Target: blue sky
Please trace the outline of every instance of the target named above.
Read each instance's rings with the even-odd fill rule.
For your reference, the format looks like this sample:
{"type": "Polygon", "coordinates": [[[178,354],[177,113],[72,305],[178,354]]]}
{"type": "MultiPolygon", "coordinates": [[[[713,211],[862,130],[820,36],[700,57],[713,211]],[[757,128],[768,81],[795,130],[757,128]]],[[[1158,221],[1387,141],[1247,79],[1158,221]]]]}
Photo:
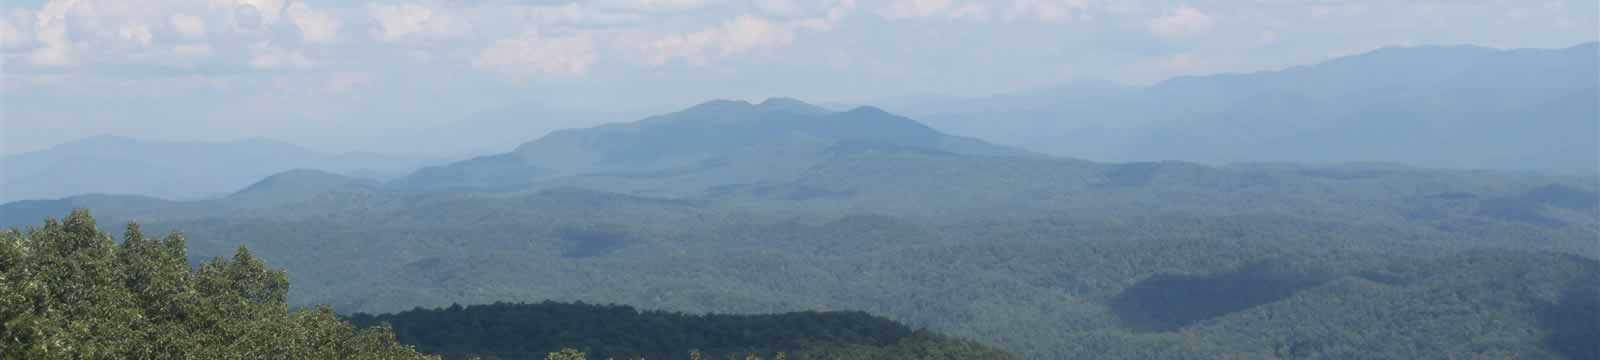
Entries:
{"type": "MultiPolygon", "coordinates": [[[[223,140],[265,135],[329,150],[392,150],[406,147],[372,139],[389,129],[441,127],[479,110],[531,104],[564,110],[639,113],[664,111],[713,98],[757,99],[788,95],[815,102],[843,102],[916,94],[981,95],[1019,91],[1089,78],[1144,84],[1177,75],[1264,70],[1311,63],[1391,45],[1468,44],[1502,48],[1568,46],[1600,37],[1600,7],[1594,0],[1304,1],[892,0],[643,0],[407,1],[175,0],[25,0],[0,3],[0,154],[32,150],[77,138],[106,133],[175,140],[223,140]]],[[[583,124],[578,120],[531,117],[527,120],[551,129],[583,124]]]]}

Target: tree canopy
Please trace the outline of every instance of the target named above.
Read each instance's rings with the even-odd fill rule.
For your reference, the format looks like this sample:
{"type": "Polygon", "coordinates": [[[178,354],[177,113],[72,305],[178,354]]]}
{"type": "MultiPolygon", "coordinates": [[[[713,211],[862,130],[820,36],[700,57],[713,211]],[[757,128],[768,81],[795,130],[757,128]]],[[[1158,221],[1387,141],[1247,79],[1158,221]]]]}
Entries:
{"type": "Polygon", "coordinates": [[[187,262],[184,237],[177,232],[160,239],[146,238],[137,223],[128,225],[120,244],[99,229],[87,210],[79,209],[60,221],[50,219],[40,228],[14,229],[0,233],[0,359],[432,359],[398,342],[387,326],[358,329],[340,321],[329,306],[290,311],[287,304],[288,282],[284,272],[267,266],[241,246],[231,259],[216,258],[193,267],[187,262]]]}

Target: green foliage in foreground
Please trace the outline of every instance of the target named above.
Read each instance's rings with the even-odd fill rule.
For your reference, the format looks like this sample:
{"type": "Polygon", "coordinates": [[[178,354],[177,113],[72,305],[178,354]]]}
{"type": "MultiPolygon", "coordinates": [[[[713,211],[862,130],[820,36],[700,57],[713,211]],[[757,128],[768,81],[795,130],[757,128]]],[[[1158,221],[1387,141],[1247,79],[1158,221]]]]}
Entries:
{"type": "Polygon", "coordinates": [[[888,319],[859,312],[797,312],[778,314],[742,315],[709,314],[701,315],[656,311],[639,311],[629,306],[547,302],[535,304],[498,304],[434,309],[418,309],[392,314],[377,315],[355,314],[348,319],[356,325],[392,324],[399,340],[451,360],[480,356],[485,359],[533,359],[545,356],[564,359],[579,355],[601,359],[682,359],[686,349],[698,349],[691,354],[716,359],[782,354],[794,359],[1009,359],[1013,356],[991,348],[911,328],[888,319]]]}
{"type": "Polygon", "coordinates": [[[62,221],[48,220],[42,228],[0,232],[0,358],[11,359],[424,359],[429,358],[397,342],[387,327],[356,329],[338,320],[331,308],[323,307],[290,312],[286,304],[288,285],[285,273],[268,267],[241,247],[231,260],[213,259],[192,270],[186,260],[184,238],[176,233],[161,239],[146,239],[137,225],[129,225],[121,245],[96,228],[95,221],[86,210],[76,210],[62,221]]]}

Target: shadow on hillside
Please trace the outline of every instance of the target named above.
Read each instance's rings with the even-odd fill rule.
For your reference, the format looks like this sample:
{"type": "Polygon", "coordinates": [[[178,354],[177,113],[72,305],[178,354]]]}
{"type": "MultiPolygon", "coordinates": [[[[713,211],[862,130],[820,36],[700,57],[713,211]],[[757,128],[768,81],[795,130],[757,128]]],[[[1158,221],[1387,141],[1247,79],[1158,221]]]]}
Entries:
{"type": "Polygon", "coordinates": [[[1538,323],[1546,330],[1545,342],[1546,346],[1569,359],[1577,360],[1600,359],[1600,283],[1591,281],[1572,285],[1564,293],[1558,302],[1541,304],[1536,309],[1538,323]]]}
{"type": "Polygon", "coordinates": [[[556,234],[560,241],[560,252],[562,258],[582,258],[606,256],[635,242],[629,235],[622,231],[593,226],[586,226],[566,225],[557,230],[556,234]]]}
{"type": "Polygon", "coordinates": [[[1198,322],[1287,298],[1297,291],[1326,283],[1332,276],[1298,271],[1280,262],[1268,260],[1255,262],[1230,271],[1199,275],[1169,274],[1156,274],[1131,286],[1111,299],[1109,305],[1124,327],[1137,332],[1162,332],[1173,331],[1198,322]]]}

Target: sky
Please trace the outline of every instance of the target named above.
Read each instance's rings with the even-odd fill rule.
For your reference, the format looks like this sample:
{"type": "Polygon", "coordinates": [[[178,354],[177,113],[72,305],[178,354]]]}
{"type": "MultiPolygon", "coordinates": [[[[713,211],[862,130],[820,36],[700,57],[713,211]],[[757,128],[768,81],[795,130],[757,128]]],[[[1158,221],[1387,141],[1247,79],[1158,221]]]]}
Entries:
{"type": "Polygon", "coordinates": [[[30,151],[89,136],[111,134],[153,139],[217,141],[266,136],[326,151],[451,152],[399,134],[468,125],[473,115],[500,110],[529,114],[517,127],[530,141],[544,131],[672,110],[716,98],[757,100],[781,95],[824,103],[919,95],[976,96],[1016,92],[1085,80],[1146,84],[1175,76],[1279,69],[1390,46],[1465,44],[1502,48],[1560,48],[1600,38],[1600,7],[1596,1],[1482,0],[1415,1],[1223,0],[1164,1],[1044,0],[751,0],[295,1],[289,0],[7,0],[0,9],[0,155],[30,151]],[[573,116],[588,113],[616,114],[613,118],[573,116]]]}

